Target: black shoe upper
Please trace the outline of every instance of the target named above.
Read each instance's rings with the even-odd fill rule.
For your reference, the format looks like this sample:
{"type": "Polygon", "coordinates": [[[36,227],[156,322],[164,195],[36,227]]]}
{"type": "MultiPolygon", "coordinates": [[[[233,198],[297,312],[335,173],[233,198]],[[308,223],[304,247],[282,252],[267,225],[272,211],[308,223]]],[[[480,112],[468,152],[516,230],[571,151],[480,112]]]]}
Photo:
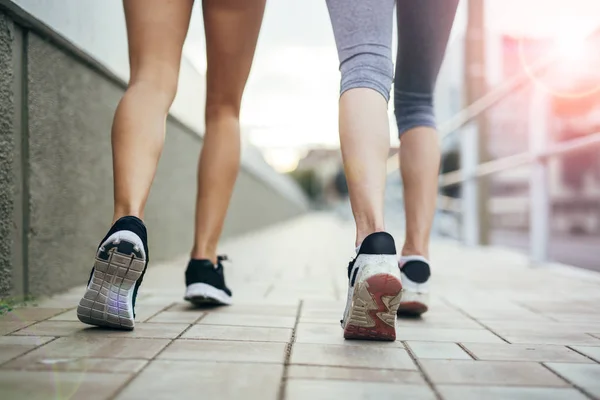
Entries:
{"type": "Polygon", "coordinates": [[[186,286],[196,283],[204,283],[223,291],[231,297],[232,293],[225,283],[224,270],[222,262],[226,260],[226,256],[219,256],[216,264],[213,264],[210,260],[204,259],[191,259],[188,264],[185,274],[186,286]]]}
{"type": "Polygon", "coordinates": [[[428,263],[420,260],[412,260],[407,262],[401,267],[401,271],[405,274],[407,278],[416,283],[421,284],[427,282],[431,275],[430,267],[428,263]]]}
{"type": "MultiPolygon", "coordinates": [[[[360,246],[357,256],[361,254],[367,254],[374,255],[378,254],[391,255],[395,255],[396,251],[395,242],[392,236],[386,232],[376,232],[369,235],[365,238],[360,246]]],[[[353,267],[356,260],[356,257],[348,264],[348,278],[351,282],[351,286],[353,286],[357,275],[358,269],[355,270],[353,276],[351,276],[353,267]]]]}

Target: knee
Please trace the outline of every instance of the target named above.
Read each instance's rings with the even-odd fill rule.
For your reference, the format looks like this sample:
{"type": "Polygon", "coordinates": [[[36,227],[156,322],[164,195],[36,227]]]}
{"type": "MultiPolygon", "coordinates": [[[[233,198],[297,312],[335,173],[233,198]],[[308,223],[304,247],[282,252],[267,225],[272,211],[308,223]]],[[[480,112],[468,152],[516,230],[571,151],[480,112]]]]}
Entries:
{"type": "Polygon", "coordinates": [[[398,134],[401,135],[408,130],[418,127],[429,127],[436,128],[433,100],[433,93],[430,92],[422,93],[402,91],[401,88],[395,88],[394,93],[394,111],[398,128],[398,134]]]}
{"type": "Polygon", "coordinates": [[[208,91],[206,99],[205,113],[207,121],[224,118],[232,118],[239,119],[241,100],[241,95],[235,95],[214,91],[208,91]]]}
{"type": "Polygon", "coordinates": [[[356,88],[369,88],[378,92],[389,102],[390,90],[393,78],[393,64],[390,56],[366,49],[361,50],[349,55],[340,63],[341,81],[341,94],[348,90],[356,88]]]}
{"type": "Polygon", "coordinates": [[[158,64],[159,65],[146,66],[138,71],[132,72],[132,75],[129,86],[130,89],[140,89],[144,91],[144,96],[156,99],[165,103],[169,108],[172,103],[176,95],[178,84],[179,74],[177,69],[158,64]]]}

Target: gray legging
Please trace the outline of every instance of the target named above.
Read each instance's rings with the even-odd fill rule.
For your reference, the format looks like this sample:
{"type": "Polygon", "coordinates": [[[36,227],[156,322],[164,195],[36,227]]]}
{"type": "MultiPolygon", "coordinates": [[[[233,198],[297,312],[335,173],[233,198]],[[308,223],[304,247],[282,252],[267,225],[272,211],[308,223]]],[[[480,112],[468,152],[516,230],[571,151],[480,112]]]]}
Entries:
{"type": "Polygon", "coordinates": [[[410,129],[419,126],[436,127],[433,106],[433,93],[459,0],[326,0],[334,32],[340,62],[341,80],[341,93],[354,88],[370,88],[379,92],[389,101],[390,86],[394,79],[394,103],[399,135],[410,129]],[[391,49],[393,29],[393,10],[397,2],[398,46],[395,79],[393,72],[392,53],[391,49]]]}

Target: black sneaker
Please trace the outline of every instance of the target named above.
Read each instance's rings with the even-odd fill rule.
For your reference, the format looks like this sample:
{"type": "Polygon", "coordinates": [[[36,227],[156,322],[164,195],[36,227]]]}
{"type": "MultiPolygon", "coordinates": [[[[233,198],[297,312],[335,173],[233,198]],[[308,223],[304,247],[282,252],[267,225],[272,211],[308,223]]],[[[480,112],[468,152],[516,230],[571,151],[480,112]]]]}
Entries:
{"type": "Polygon", "coordinates": [[[188,264],[185,275],[186,281],[186,293],[184,299],[196,305],[205,305],[209,304],[224,305],[230,305],[232,302],[231,298],[232,294],[225,284],[224,273],[222,262],[228,259],[226,256],[218,256],[217,264],[213,264],[210,260],[202,259],[192,259],[188,264]]]}
{"type": "Polygon", "coordinates": [[[134,328],[135,313],[134,308],[138,290],[144,276],[148,262],[147,232],[144,223],[136,217],[128,216],[120,219],[113,225],[101,243],[97,251],[94,266],[90,275],[86,291],[77,308],[77,315],[80,321],[84,323],[98,326],[130,330],[134,328]]]}

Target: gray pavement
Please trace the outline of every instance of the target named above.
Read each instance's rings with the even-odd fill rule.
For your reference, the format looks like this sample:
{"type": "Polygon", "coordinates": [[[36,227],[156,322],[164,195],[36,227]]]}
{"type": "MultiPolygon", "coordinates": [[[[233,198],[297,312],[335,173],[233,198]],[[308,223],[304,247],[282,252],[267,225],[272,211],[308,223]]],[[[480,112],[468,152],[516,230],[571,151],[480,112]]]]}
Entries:
{"type": "MultiPolygon", "coordinates": [[[[506,250],[465,248],[451,241],[438,239],[433,242],[433,301],[431,311],[422,318],[398,320],[398,341],[389,343],[344,341],[339,323],[346,294],[346,266],[353,252],[353,227],[346,221],[329,213],[311,215],[225,242],[223,249],[234,262],[226,268],[236,304],[225,308],[192,309],[182,299],[185,258],[161,265],[152,265],[145,278],[138,303],[137,328],[131,333],[91,328],[77,321],[74,308],[83,292],[83,286],[0,317],[0,382],[0,399],[170,399],[175,398],[289,400],[310,399],[538,399],[551,400],[600,398],[600,275],[562,267],[529,268],[526,257],[506,250]]],[[[402,231],[394,230],[398,242],[402,240],[402,231]]]]}

